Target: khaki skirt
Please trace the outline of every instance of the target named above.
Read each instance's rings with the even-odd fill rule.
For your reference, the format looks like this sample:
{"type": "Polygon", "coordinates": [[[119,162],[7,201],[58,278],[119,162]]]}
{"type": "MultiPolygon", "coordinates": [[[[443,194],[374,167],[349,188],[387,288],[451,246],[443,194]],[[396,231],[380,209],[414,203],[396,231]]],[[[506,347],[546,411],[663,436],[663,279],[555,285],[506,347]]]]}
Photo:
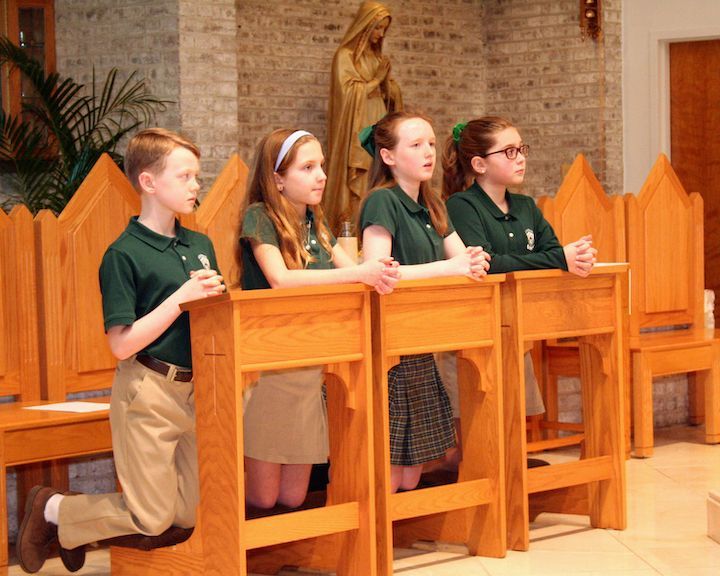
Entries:
{"type": "Polygon", "coordinates": [[[263,461],[284,464],[306,464],[323,463],[327,461],[329,452],[327,413],[322,391],[324,379],[322,366],[267,372],[262,372],[256,385],[246,390],[244,397],[244,443],[245,455],[263,461]]]}

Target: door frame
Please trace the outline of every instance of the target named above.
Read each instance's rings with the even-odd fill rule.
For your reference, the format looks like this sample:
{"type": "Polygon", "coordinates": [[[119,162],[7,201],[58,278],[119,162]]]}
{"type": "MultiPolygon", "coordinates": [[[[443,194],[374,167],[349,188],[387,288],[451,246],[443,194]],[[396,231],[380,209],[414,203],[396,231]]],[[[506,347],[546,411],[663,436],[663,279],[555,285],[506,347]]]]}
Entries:
{"type": "MultiPolygon", "coordinates": [[[[652,157],[655,150],[663,152],[672,161],[671,153],[670,114],[670,52],[669,45],[674,42],[687,42],[720,39],[720,34],[717,27],[707,28],[650,31],[649,39],[650,117],[656,121],[650,123],[650,128],[648,152],[652,157]]],[[[648,165],[652,166],[656,157],[648,158],[648,165]]]]}

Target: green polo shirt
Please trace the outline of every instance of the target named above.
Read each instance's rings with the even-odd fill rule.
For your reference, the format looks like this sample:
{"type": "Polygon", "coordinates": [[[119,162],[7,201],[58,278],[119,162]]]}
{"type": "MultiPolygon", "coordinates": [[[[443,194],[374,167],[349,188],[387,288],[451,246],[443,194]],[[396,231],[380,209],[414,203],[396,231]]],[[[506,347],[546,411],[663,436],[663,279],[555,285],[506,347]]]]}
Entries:
{"type": "Polygon", "coordinates": [[[563,250],[551,226],[545,219],[531,197],[505,191],[509,210],[507,214],[503,213],[476,182],[469,189],[452,195],[447,201],[447,208],[459,235],[467,246],[481,246],[491,257],[489,273],[502,273],[520,270],[557,268],[568,270],[563,250]]]}
{"type": "MultiPolygon", "coordinates": [[[[364,202],[360,216],[360,230],[364,231],[368,226],[377,225],[387,230],[393,236],[391,256],[402,265],[422,264],[445,259],[443,239],[433,227],[428,208],[409,197],[398,185],[391,189],[379,189],[371,193],[364,202]]],[[[452,234],[454,227],[448,218],[448,229],[445,236],[452,234]]]]}
{"type": "MultiPolygon", "coordinates": [[[[240,241],[242,260],[242,288],[246,290],[271,288],[253,253],[251,241],[256,241],[262,244],[270,244],[280,249],[280,241],[273,223],[268,214],[264,203],[258,202],[249,206],[244,217],[240,241]]],[[[333,269],[332,255],[325,250],[318,239],[314,216],[312,210],[307,210],[305,223],[308,233],[305,247],[313,258],[306,264],[306,269],[333,269]]],[[[336,244],[336,239],[328,230],[331,247],[336,244]]]]}
{"type": "MultiPolygon", "coordinates": [[[[207,236],[182,227],[176,221],[175,237],[164,236],[149,229],[132,217],[126,229],[108,248],[104,255],[99,272],[103,304],[105,330],[118,325],[127,326],[151,312],[189,279],[191,271],[206,268],[218,270],[216,258],[212,243],[207,236]]],[[[163,361],[185,367],[192,367],[189,318],[188,312],[183,312],[163,334],[141,351],[163,361]]]]}

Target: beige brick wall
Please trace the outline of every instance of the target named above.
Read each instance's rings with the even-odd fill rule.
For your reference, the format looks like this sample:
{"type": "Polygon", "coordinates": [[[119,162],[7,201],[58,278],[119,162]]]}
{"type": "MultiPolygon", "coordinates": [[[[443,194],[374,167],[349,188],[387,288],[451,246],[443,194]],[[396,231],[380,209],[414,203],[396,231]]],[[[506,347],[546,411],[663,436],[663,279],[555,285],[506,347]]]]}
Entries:
{"type": "Polygon", "coordinates": [[[199,143],[203,157],[202,163],[204,190],[208,188],[232,154],[237,151],[238,124],[238,89],[236,0],[179,0],[179,60],[180,64],[178,101],[180,106],[180,128],[192,139],[199,143]]]}
{"type": "Polygon", "coordinates": [[[152,2],[136,0],[56,0],[56,35],[58,72],[88,85],[92,83],[92,70],[94,65],[97,77],[101,82],[112,67],[120,68],[122,79],[136,69],[154,95],[174,101],[165,112],[158,115],[157,124],[183,133],[199,144],[203,157],[202,166],[206,181],[212,182],[236,148],[237,126],[236,0],[156,0],[152,2]]]}
{"type": "MultiPolygon", "coordinates": [[[[687,423],[689,412],[687,389],[687,379],[685,375],[674,375],[653,379],[653,421],[655,427],[661,427],[687,423]]],[[[576,378],[560,378],[558,383],[559,395],[559,416],[561,421],[576,422],[581,422],[581,413],[582,401],[580,380],[576,378]]]]}
{"type": "MultiPolygon", "coordinates": [[[[135,0],[55,0],[57,72],[90,86],[94,67],[97,79],[102,83],[111,67],[118,67],[123,78],[136,69],[140,78],[144,78],[153,94],[177,102],[179,93],[178,0],[157,0],[150,2],[135,0]]],[[[169,105],[169,109],[158,117],[158,123],[174,130],[180,129],[179,104],[169,105]]]]}
{"type": "Polygon", "coordinates": [[[580,38],[578,0],[486,0],[484,28],[487,36],[487,112],[511,117],[532,149],[524,188],[527,193],[536,196],[555,193],[563,178],[563,165],[569,165],[579,151],[585,154],[607,192],[613,194],[622,193],[621,10],[621,0],[604,0],[603,5],[604,34],[599,42],[580,38]]]}

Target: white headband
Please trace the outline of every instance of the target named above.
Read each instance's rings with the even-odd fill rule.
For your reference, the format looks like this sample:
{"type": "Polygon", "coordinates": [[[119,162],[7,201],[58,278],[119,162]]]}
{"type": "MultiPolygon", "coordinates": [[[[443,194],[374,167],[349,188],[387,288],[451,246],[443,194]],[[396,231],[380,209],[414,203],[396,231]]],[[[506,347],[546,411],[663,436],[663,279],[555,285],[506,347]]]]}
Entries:
{"type": "Polygon", "coordinates": [[[274,170],[276,172],[287,154],[292,147],[301,137],[306,136],[312,136],[312,134],[306,131],[302,130],[297,130],[288,136],[284,141],[280,149],[277,159],[275,163],[274,170]]]}

